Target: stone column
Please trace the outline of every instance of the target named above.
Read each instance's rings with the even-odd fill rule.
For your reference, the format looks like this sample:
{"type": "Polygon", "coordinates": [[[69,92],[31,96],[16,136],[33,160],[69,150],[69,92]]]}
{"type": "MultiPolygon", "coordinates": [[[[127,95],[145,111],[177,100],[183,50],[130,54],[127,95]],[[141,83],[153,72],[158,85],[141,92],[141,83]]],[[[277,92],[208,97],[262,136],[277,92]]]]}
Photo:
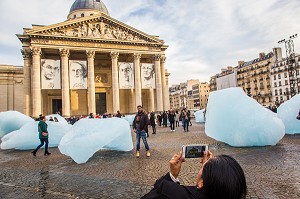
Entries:
{"type": "Polygon", "coordinates": [[[160,63],[161,55],[159,54],[155,55],[154,56],[155,73],[156,81],[156,92],[157,102],[157,106],[156,111],[163,111],[163,98],[162,87],[161,72],[161,68],[160,63]]]}
{"type": "Polygon", "coordinates": [[[93,113],[95,116],[96,111],[95,88],[95,80],[94,71],[94,67],[95,51],[89,50],[90,51],[86,51],[88,64],[88,108],[89,112],[87,113],[93,113]]]}
{"type": "Polygon", "coordinates": [[[136,106],[137,106],[135,102],[135,97],[136,97],[133,89],[131,89],[129,90],[130,94],[129,100],[130,98],[129,105],[129,112],[131,113],[135,113],[136,111],[136,106]]]}
{"type": "Polygon", "coordinates": [[[152,89],[149,89],[149,110],[147,111],[154,111],[155,107],[155,105],[154,100],[155,102],[154,97],[154,89],[150,88],[152,89]]]}
{"type": "Polygon", "coordinates": [[[168,94],[168,92],[169,94],[166,80],[165,65],[166,58],[167,57],[163,56],[161,58],[161,73],[162,85],[163,101],[163,106],[164,110],[169,110],[170,108],[170,103],[168,103],[169,98],[168,94]]]}
{"type": "Polygon", "coordinates": [[[141,54],[135,53],[134,54],[134,62],[135,78],[135,101],[136,106],[141,105],[142,105],[142,101],[141,84],[141,76],[140,72],[141,74],[140,62],[141,54]]]}
{"type": "Polygon", "coordinates": [[[118,71],[118,61],[119,53],[117,52],[111,52],[112,66],[112,82],[113,100],[113,112],[115,113],[119,110],[120,110],[119,93],[119,88],[118,71]]]}
{"type": "Polygon", "coordinates": [[[61,63],[62,70],[61,68],[62,76],[62,113],[64,117],[70,117],[70,93],[69,74],[69,56],[70,54],[68,49],[60,49],[61,63]]]}
{"type": "Polygon", "coordinates": [[[31,96],[31,60],[31,54],[30,49],[25,49],[25,48],[21,50],[22,56],[23,54],[24,64],[24,69],[23,67],[24,73],[24,85],[23,83],[24,89],[24,114],[28,116],[30,116],[32,115],[31,96]]]}
{"type": "Polygon", "coordinates": [[[33,47],[31,50],[32,56],[32,71],[31,75],[32,101],[32,116],[34,117],[38,117],[41,113],[42,115],[42,111],[41,92],[41,79],[40,75],[41,59],[41,49],[37,47],[33,47]]]}

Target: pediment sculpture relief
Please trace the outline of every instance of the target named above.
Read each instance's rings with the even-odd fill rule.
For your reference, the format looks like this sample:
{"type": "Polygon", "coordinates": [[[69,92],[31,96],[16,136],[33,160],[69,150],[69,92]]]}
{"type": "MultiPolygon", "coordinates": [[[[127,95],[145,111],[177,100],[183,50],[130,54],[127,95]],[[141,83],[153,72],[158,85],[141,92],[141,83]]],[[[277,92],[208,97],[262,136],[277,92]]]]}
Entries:
{"type": "Polygon", "coordinates": [[[139,41],[148,42],[143,39],[140,38],[137,34],[135,35],[128,32],[117,27],[112,26],[103,22],[98,22],[94,23],[85,23],[75,27],[67,29],[68,28],[56,30],[50,32],[46,32],[46,34],[49,34],[59,36],[67,36],[83,38],[87,38],[106,39],[125,40],[126,41],[139,41]]]}

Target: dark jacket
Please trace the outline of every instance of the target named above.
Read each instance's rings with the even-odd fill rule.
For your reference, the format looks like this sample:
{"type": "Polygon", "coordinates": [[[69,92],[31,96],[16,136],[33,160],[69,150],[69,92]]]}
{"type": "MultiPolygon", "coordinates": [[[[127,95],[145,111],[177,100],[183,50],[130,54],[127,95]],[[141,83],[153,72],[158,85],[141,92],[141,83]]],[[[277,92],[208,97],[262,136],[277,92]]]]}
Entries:
{"type": "Polygon", "coordinates": [[[175,113],[169,113],[168,116],[170,122],[174,122],[175,120],[175,115],[176,117],[175,113]]]}
{"type": "Polygon", "coordinates": [[[143,131],[143,130],[147,132],[148,128],[148,126],[149,120],[147,115],[143,112],[139,113],[137,113],[135,117],[132,125],[133,127],[133,129],[139,130],[143,131]],[[139,129],[137,129],[137,124],[139,121],[139,129]]]}
{"type": "Polygon", "coordinates": [[[48,125],[43,121],[41,120],[38,124],[39,139],[44,138],[48,138],[48,136],[44,136],[43,137],[42,132],[47,132],[48,134],[47,127],[48,125]]]}
{"type": "Polygon", "coordinates": [[[197,187],[195,186],[183,186],[178,183],[173,182],[168,172],[167,174],[159,179],[155,182],[154,187],[151,191],[142,197],[142,199],[209,199],[209,198],[202,189],[197,189],[197,187]]]}

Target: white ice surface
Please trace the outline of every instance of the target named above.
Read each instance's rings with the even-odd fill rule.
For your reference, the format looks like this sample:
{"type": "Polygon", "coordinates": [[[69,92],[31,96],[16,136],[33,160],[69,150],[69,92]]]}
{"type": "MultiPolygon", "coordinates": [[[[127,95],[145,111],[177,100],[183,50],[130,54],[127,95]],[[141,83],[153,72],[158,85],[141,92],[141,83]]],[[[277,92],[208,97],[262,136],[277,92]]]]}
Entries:
{"type": "Polygon", "coordinates": [[[121,118],[124,119],[128,122],[130,126],[133,124],[133,121],[135,117],[135,115],[127,115],[124,117],[121,118]]]}
{"type": "Polygon", "coordinates": [[[195,117],[197,123],[204,123],[205,122],[204,117],[203,111],[206,109],[202,109],[200,110],[199,110],[194,113],[195,117]]]}
{"type": "MultiPolygon", "coordinates": [[[[2,138],[1,149],[17,149],[22,150],[35,149],[40,143],[38,129],[38,121],[33,121],[29,122],[23,126],[18,130],[12,132],[6,135],[2,138]]],[[[58,122],[53,122],[47,121],[48,126],[49,138],[49,147],[57,147],[59,144],[63,136],[71,129],[72,125],[68,125],[58,122]]]]}
{"type": "Polygon", "coordinates": [[[300,132],[300,120],[296,119],[300,109],[300,94],[297,94],[289,100],[282,104],[278,107],[277,112],[278,117],[282,120],[285,126],[285,130],[286,134],[299,134],[300,132]]]}
{"type": "Polygon", "coordinates": [[[9,133],[19,129],[25,124],[29,122],[33,122],[34,120],[31,118],[19,112],[15,111],[8,111],[4,112],[0,112],[0,138],[9,133]]]}
{"type": "Polygon", "coordinates": [[[80,120],[73,125],[72,131],[64,136],[61,141],[58,147],[61,153],[71,157],[75,162],[79,164],[87,162],[90,157],[100,149],[106,149],[122,151],[129,151],[133,149],[133,145],[130,126],[126,120],[118,118],[108,118],[106,119],[92,119],[80,120]]]}
{"type": "Polygon", "coordinates": [[[206,118],[205,131],[207,135],[215,139],[226,143],[232,146],[255,146],[276,145],[280,139],[284,136],[285,132],[283,122],[274,113],[260,105],[257,101],[247,96],[241,88],[230,88],[210,93],[207,107],[206,118]]]}

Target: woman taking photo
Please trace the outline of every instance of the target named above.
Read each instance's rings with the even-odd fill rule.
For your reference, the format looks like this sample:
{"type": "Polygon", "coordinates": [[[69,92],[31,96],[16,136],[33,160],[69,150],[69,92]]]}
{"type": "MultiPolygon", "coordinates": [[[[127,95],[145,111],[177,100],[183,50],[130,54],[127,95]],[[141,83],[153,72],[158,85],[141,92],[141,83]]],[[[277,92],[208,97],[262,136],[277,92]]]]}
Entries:
{"type": "Polygon", "coordinates": [[[142,199],[213,199],[241,199],[246,198],[247,187],[244,173],[241,167],[236,160],[229,156],[223,155],[213,157],[212,153],[209,151],[204,153],[202,164],[203,164],[197,176],[197,181],[196,186],[183,186],[179,184],[178,176],[180,172],[181,166],[184,161],[181,151],[179,154],[175,154],[169,162],[170,166],[170,172],[156,181],[153,189],[149,193],[142,197],[142,199]]]}

